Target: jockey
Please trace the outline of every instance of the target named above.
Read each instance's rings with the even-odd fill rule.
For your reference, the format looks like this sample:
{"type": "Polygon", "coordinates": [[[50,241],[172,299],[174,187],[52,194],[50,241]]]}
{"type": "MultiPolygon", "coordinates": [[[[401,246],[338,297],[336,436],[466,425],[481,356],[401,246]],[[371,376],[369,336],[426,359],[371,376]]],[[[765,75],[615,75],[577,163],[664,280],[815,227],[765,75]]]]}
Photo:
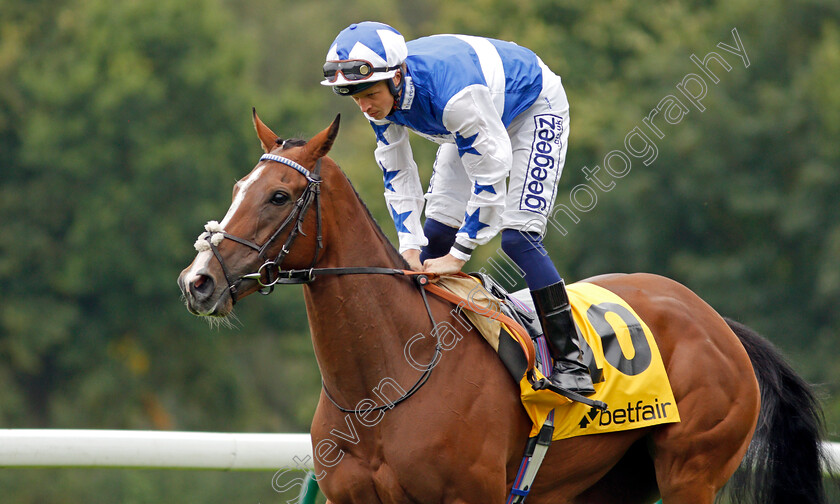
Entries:
{"type": "Polygon", "coordinates": [[[322,84],[331,87],[336,94],[352,97],[371,124],[377,140],[375,158],[384,175],[385,199],[398,233],[400,252],[414,270],[443,274],[459,272],[475,248],[502,232],[502,250],[523,270],[556,364],[549,378],[553,386],[585,395],[595,393],[588,368],[584,365],[579,336],[573,323],[565,285],[542,243],[565,158],[569,131],[569,105],[560,79],[531,51],[510,42],[465,35],[435,35],[407,42],[393,27],[375,21],[353,24],[340,32],[327,53],[322,84]],[[408,138],[408,130],[439,144],[433,173],[425,199],[408,138]],[[421,226],[420,215],[425,203],[425,224],[421,226]]]}

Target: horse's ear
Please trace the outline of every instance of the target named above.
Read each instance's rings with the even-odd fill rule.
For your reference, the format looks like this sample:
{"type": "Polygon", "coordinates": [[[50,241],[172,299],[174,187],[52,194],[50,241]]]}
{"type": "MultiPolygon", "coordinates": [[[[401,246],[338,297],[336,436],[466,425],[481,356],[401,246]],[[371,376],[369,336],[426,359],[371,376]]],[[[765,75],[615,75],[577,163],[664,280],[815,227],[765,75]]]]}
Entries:
{"type": "Polygon", "coordinates": [[[307,142],[303,149],[306,154],[307,161],[313,162],[327,154],[330,150],[338,133],[340,120],[340,113],[335,118],[331,125],[307,142]]]}
{"type": "Polygon", "coordinates": [[[261,143],[262,147],[266,153],[268,153],[279,144],[279,136],[275,134],[272,130],[261,121],[256,112],[255,108],[252,108],[254,125],[261,143]]]}

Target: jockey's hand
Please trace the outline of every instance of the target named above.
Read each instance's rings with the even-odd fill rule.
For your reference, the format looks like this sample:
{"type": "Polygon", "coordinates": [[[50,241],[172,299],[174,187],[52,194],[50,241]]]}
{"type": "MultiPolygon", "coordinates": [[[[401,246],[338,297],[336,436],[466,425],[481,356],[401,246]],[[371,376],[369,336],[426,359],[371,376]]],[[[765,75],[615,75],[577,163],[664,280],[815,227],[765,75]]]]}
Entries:
{"type": "Polygon", "coordinates": [[[420,262],[419,255],[420,257],[420,250],[416,249],[407,249],[402,254],[403,258],[407,261],[411,270],[416,271],[424,271],[423,265],[420,262]]]}
{"type": "Polygon", "coordinates": [[[457,258],[449,254],[448,254],[439,258],[426,260],[423,265],[425,272],[441,274],[454,274],[460,272],[466,261],[457,258]]]}

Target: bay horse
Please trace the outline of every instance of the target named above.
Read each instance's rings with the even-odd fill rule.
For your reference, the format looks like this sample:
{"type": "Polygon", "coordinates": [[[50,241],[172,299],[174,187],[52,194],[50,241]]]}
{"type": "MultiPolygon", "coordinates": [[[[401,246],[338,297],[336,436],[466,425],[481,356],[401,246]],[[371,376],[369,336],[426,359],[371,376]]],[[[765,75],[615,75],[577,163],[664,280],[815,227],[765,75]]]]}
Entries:
{"type": "MultiPolygon", "coordinates": [[[[503,504],[513,484],[531,426],[519,400],[519,389],[490,346],[472,329],[443,351],[432,335],[437,322],[457,325],[450,303],[422,292],[404,271],[409,267],[378,226],[343,172],[327,155],[337,135],[339,118],[309,141],[283,141],[253,113],[253,120],[265,154],[248,175],[235,184],[232,204],[221,223],[210,222],[196,244],[199,254],[177,279],[189,310],[198,316],[226,317],[237,301],[274,283],[302,283],[314,352],[324,384],[311,427],[316,472],[322,491],[332,504],[410,503],[503,504]],[[407,348],[415,362],[430,363],[423,369],[409,363],[407,348]]],[[[651,274],[612,274],[586,279],[621,296],[646,321],[658,343],[682,422],[615,433],[584,436],[554,442],[531,489],[528,503],[598,503],[649,504],[660,497],[665,504],[709,504],[741,465],[744,478],[732,478],[736,501],[779,504],[824,502],[820,452],[821,410],[807,384],[787,365],[772,345],[747,327],[723,317],[690,290],[677,282],[651,274]]]]}

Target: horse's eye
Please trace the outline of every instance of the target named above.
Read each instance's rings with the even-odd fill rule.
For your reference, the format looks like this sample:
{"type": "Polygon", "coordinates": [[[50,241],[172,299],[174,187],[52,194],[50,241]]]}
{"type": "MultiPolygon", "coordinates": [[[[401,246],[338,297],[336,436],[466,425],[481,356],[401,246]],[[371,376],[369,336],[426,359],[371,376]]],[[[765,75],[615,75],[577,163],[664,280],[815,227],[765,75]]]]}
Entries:
{"type": "Polygon", "coordinates": [[[272,196],[269,201],[273,205],[281,206],[285,204],[289,199],[288,195],[281,191],[276,191],[272,196]]]}

